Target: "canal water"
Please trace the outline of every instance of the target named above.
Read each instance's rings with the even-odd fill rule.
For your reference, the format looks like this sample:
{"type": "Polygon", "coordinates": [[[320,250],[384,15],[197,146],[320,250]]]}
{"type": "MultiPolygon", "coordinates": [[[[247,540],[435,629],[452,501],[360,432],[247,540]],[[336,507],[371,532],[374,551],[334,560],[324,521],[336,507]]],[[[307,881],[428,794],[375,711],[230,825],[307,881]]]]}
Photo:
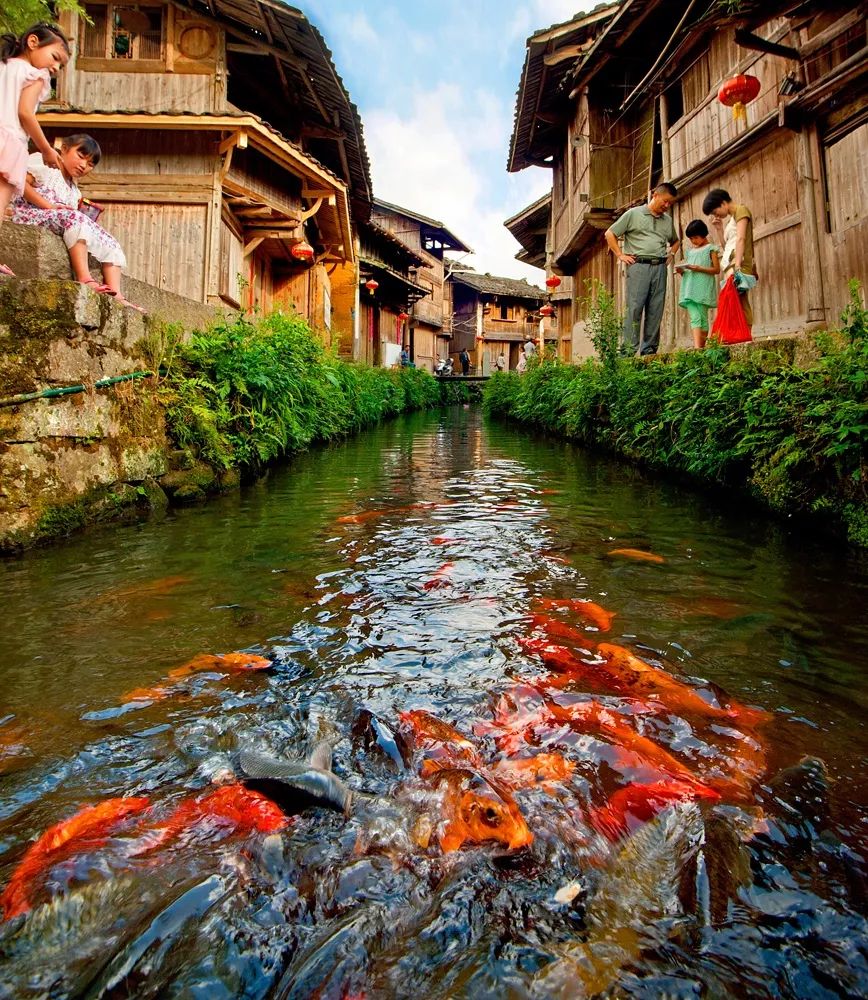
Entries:
{"type": "Polygon", "coordinates": [[[335,447],[300,456],[239,493],[147,523],[96,531],[0,565],[4,633],[0,690],[0,886],[7,919],[0,923],[0,997],[277,997],[832,997],[865,995],[866,706],[868,570],[865,560],[745,507],[742,500],[656,480],[630,466],[484,419],[477,407],[408,416],[335,447]],[[350,815],[317,806],[254,828],[215,806],[215,791],[238,789],[239,749],[303,758],[321,738],[333,744],[333,771],[356,793],[350,815]],[[127,798],[110,823],[68,825],[32,846],[45,831],[92,805],[127,798]],[[233,670],[197,655],[238,651],[267,657],[271,670],[233,670]],[[651,683],[634,684],[636,661],[606,660],[595,648],[603,641],[650,664],[651,683]],[[627,790],[653,784],[661,800],[625,807],[627,790]],[[498,806],[481,835],[470,813],[481,802],[498,806]],[[708,713],[683,708],[685,691],[708,702],[708,713]]]}

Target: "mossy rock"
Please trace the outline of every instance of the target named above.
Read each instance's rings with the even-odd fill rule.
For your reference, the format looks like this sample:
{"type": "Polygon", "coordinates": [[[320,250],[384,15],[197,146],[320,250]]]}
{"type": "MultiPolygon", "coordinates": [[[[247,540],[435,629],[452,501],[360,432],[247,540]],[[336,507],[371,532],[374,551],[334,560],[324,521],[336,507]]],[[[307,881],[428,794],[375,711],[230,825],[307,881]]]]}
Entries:
{"type": "Polygon", "coordinates": [[[211,466],[198,460],[190,468],[171,471],[160,478],[159,484],[173,503],[179,504],[194,503],[206,499],[208,495],[215,492],[218,487],[217,473],[211,466]]]}

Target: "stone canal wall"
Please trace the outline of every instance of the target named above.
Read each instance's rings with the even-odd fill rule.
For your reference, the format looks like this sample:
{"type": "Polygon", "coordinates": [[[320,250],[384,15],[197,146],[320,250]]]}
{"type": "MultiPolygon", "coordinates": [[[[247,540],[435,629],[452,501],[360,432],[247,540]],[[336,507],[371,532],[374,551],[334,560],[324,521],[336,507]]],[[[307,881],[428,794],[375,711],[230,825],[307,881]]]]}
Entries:
{"type": "Polygon", "coordinates": [[[66,250],[60,239],[35,227],[3,225],[4,255],[20,277],[0,282],[0,551],[14,551],[92,521],[139,515],[140,509],[165,504],[165,494],[157,482],[170,471],[171,452],[152,378],[138,378],[100,386],[101,382],[151,369],[153,340],[168,319],[189,329],[211,322],[219,311],[125,278],[124,294],[148,310],[146,317],[71,280],[66,250]],[[77,386],[85,390],[46,398],[15,399],[77,386]]]}

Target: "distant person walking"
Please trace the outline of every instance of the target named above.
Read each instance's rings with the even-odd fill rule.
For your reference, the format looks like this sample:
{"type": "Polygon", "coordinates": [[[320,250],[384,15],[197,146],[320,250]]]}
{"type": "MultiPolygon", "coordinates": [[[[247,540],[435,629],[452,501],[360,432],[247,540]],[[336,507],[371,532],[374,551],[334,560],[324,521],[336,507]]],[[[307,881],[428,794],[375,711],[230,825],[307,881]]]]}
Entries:
{"type": "Polygon", "coordinates": [[[626,285],[626,309],[623,331],[623,351],[628,354],[652,355],[657,353],[666,294],[667,266],[673,259],[680,245],[669,210],[674,203],[677,193],[675,186],[669,183],[661,183],[654,188],[647,204],[629,209],[620,216],[605,233],[607,244],[616,258],[627,266],[626,285]],[[623,249],[618,240],[623,240],[623,249]]]}
{"type": "Polygon", "coordinates": [[[690,245],[684,252],[684,262],[675,266],[682,276],[679,303],[688,313],[695,349],[705,348],[709,327],[708,316],[710,307],[717,305],[718,275],[720,271],[720,248],[708,240],[708,226],[700,220],[693,220],[686,227],[685,234],[690,245]]]}
{"type": "Polygon", "coordinates": [[[498,355],[495,361],[495,364],[497,371],[502,372],[506,370],[506,359],[504,353],[501,351],[498,355]]]}
{"type": "MultiPolygon", "coordinates": [[[[753,220],[751,211],[746,205],[736,203],[725,189],[711,189],[703,201],[702,210],[709,218],[709,223],[723,247],[721,266],[724,277],[734,274],[747,274],[756,280],[757,276],[753,247],[753,220]]],[[[753,327],[753,313],[747,292],[741,292],[740,298],[748,327],[753,327]]]]}
{"type": "Polygon", "coordinates": [[[461,365],[463,376],[468,376],[470,367],[470,357],[466,348],[460,352],[459,358],[461,365]]]}
{"type": "Polygon", "coordinates": [[[517,373],[521,375],[526,371],[527,365],[527,359],[525,354],[523,350],[520,351],[516,368],[517,373]]]}
{"type": "Polygon", "coordinates": [[[533,356],[536,350],[536,345],[532,339],[528,338],[523,348],[526,361],[529,361],[533,356]]]}

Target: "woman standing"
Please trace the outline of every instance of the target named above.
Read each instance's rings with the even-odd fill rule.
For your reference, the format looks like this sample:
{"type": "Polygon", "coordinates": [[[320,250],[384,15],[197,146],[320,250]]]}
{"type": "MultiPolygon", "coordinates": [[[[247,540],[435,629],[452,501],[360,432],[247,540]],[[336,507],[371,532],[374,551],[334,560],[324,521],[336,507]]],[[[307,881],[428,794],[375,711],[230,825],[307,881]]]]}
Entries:
{"type": "MultiPolygon", "coordinates": [[[[721,261],[721,269],[725,277],[736,272],[757,278],[753,246],[753,220],[751,211],[746,205],[736,203],[724,189],[713,189],[706,196],[702,205],[703,212],[709,216],[709,222],[723,250],[721,261]]],[[[741,292],[741,300],[746,321],[749,327],[753,327],[753,314],[747,292],[741,292]]]]}

